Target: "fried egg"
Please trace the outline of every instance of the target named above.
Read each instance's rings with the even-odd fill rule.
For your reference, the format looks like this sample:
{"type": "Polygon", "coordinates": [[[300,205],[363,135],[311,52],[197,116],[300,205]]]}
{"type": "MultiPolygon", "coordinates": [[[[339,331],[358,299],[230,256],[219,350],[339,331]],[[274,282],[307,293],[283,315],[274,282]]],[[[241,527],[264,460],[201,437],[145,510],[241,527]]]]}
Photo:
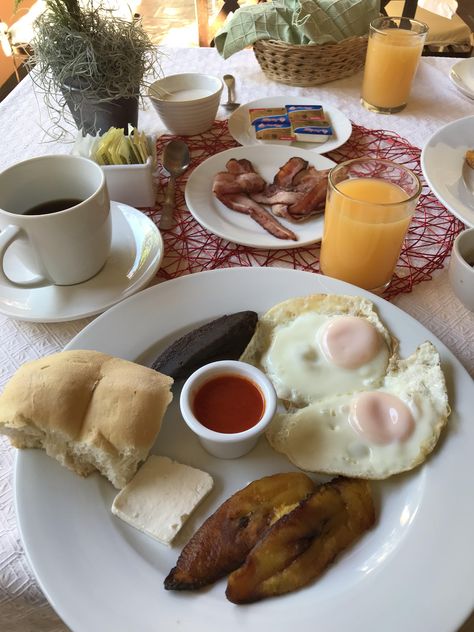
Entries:
{"type": "Polygon", "coordinates": [[[376,389],[348,393],[315,401],[304,408],[283,414],[277,414],[267,431],[267,439],[274,449],[286,455],[294,465],[304,470],[372,479],[383,479],[395,474],[412,469],[424,461],[434,448],[450,413],[444,376],[440,366],[439,354],[431,342],[425,342],[406,360],[393,356],[382,384],[376,389]]]}
{"type": "Polygon", "coordinates": [[[328,396],[377,387],[384,378],[391,357],[397,344],[379,318],[371,302],[360,297],[319,294],[288,300],[275,306],[260,318],[255,334],[240,359],[264,370],[272,382],[280,399],[295,406],[301,407],[328,396]]]}

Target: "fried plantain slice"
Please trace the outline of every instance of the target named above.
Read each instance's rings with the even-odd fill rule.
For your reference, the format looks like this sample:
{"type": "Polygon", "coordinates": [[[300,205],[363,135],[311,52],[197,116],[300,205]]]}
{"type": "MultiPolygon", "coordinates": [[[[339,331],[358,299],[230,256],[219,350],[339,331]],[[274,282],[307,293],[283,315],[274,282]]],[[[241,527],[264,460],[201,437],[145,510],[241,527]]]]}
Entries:
{"type": "Polygon", "coordinates": [[[291,472],[268,476],[253,482],[229,498],[208,518],[183,549],[176,564],[164,581],[165,588],[169,590],[193,590],[212,583],[240,566],[248,553],[261,535],[273,522],[292,509],[304,498],[314,492],[316,485],[305,473],[291,472]]]}
{"type": "Polygon", "coordinates": [[[262,537],[248,555],[244,564],[229,576],[226,595],[229,600],[239,604],[252,602],[293,591],[307,584],[320,575],[339,553],[351,544],[375,523],[375,513],[370,488],[366,481],[340,477],[319,487],[317,491],[302,502],[292,511],[273,524],[262,537]]]}

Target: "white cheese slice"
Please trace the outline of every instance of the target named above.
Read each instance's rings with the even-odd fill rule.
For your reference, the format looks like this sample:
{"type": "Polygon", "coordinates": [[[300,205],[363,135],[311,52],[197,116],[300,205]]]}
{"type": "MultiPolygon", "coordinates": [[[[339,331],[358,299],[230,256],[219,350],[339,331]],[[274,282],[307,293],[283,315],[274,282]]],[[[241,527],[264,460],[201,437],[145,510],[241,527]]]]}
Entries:
{"type": "Polygon", "coordinates": [[[178,463],[166,457],[151,455],[131,480],[115,497],[112,507],[112,513],[134,527],[163,543],[169,546],[191,513],[209,492],[213,486],[213,479],[209,474],[189,466],[178,463]]]}

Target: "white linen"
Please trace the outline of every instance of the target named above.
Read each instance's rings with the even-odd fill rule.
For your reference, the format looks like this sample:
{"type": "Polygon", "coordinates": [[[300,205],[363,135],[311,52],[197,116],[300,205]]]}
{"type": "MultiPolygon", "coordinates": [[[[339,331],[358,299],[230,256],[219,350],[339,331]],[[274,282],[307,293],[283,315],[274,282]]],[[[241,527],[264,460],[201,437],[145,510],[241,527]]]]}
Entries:
{"type": "Polygon", "coordinates": [[[422,8],[438,15],[447,19],[451,19],[456,12],[458,7],[458,2],[455,0],[418,0],[418,6],[422,8]]]}
{"type": "MultiPolygon", "coordinates": [[[[243,50],[225,61],[212,49],[165,49],[162,64],[165,74],[194,71],[205,72],[221,76],[226,73],[234,74],[237,80],[236,99],[242,103],[262,97],[274,95],[309,96],[340,109],[354,122],[367,128],[393,130],[420,148],[437,129],[448,122],[472,114],[472,102],[457,91],[448,78],[449,68],[458,60],[446,58],[422,58],[408,107],[401,113],[389,116],[368,112],[359,103],[362,74],[313,88],[296,88],[270,81],[263,74],[251,50],[243,50]]],[[[29,567],[22,549],[16,524],[13,502],[13,472],[14,451],[5,439],[0,438],[0,630],[7,632],[34,631],[61,632],[67,629],[48,605],[29,567]]],[[[466,310],[454,295],[449,286],[446,269],[435,273],[433,280],[420,284],[409,294],[399,296],[393,302],[418,320],[440,338],[474,377],[474,314],[466,310]]],[[[33,92],[31,81],[27,77],[0,105],[0,171],[20,160],[44,154],[69,153],[73,145],[55,141],[40,142],[44,137],[41,126],[47,123],[48,117],[43,103],[33,92]]],[[[86,319],[62,324],[38,324],[18,322],[0,314],[0,391],[15,370],[25,361],[58,351],[92,319],[86,319]]],[[[140,114],[140,128],[149,134],[159,135],[164,129],[152,107],[147,102],[140,114]]],[[[463,632],[474,632],[474,619],[463,628],[463,632]]],[[[219,118],[225,118],[228,114],[221,108],[219,118]]]]}

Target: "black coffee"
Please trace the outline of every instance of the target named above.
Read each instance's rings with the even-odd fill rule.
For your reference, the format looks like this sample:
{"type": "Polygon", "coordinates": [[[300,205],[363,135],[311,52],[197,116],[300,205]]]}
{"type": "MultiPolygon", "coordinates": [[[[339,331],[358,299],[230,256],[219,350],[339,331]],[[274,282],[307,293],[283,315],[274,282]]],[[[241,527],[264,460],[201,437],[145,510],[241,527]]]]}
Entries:
{"type": "Polygon", "coordinates": [[[25,215],[39,215],[50,214],[58,212],[72,207],[78,204],[83,201],[80,199],[61,199],[44,202],[34,206],[23,213],[25,215]]]}

